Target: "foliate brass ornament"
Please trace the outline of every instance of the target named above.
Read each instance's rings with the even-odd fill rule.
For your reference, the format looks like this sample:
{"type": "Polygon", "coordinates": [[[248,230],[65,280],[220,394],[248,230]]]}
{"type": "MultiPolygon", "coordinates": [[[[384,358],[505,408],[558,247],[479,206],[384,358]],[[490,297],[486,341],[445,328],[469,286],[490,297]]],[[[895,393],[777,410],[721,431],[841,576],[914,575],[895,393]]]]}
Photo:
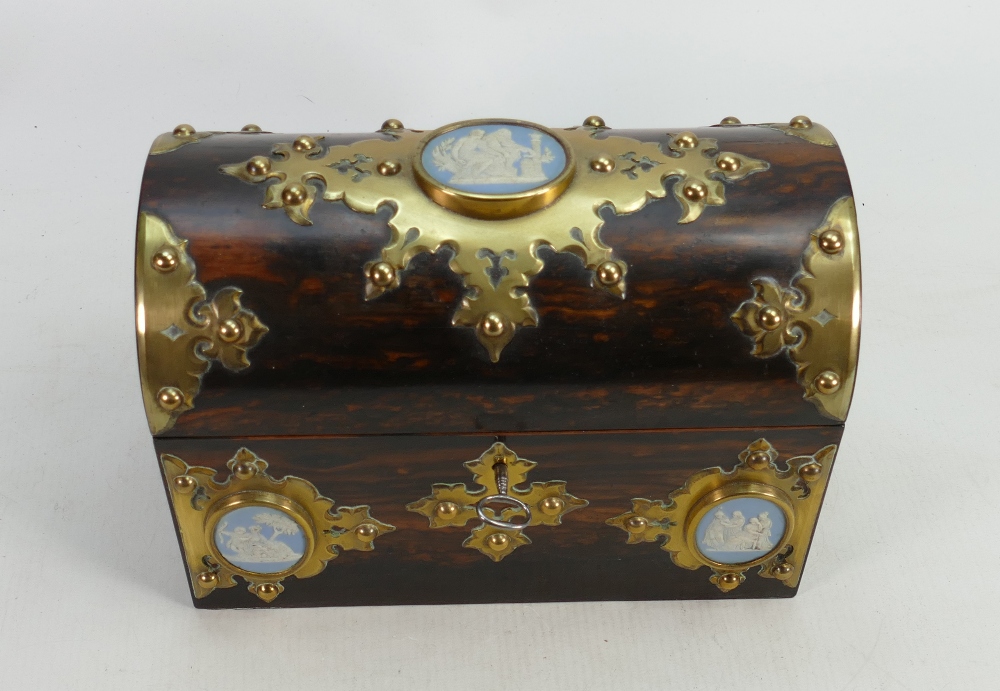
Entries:
{"type": "Polygon", "coordinates": [[[471,491],[463,484],[433,484],[431,495],[407,505],[406,509],[427,517],[431,528],[463,527],[471,520],[479,519],[480,523],[463,543],[464,547],[476,549],[497,563],[520,546],[531,544],[531,540],[523,532],[526,528],[539,525],[556,526],[561,524],[563,516],[576,509],[587,506],[588,502],[568,493],[564,481],[534,482],[524,490],[516,486],[526,481],[528,473],[538,464],[520,457],[501,442],[497,442],[477,459],[464,463],[482,489],[471,491]]]}
{"type": "MultiPolygon", "coordinates": [[[[196,143],[211,136],[223,133],[216,131],[197,132],[190,124],[180,124],[173,131],[159,135],[154,141],[148,155],[159,155],[173,151],[188,144],[196,143]]],[[[239,132],[245,134],[254,134],[264,132],[261,128],[254,124],[247,124],[239,132]]]]}
{"type": "Polygon", "coordinates": [[[707,207],[725,204],[724,186],[768,168],[769,163],[740,154],[719,151],[716,140],[681,131],[662,149],[660,144],[610,135],[598,118],[589,118],[586,126],[555,131],[521,121],[466,121],[429,133],[403,129],[399,122],[386,123],[378,137],[348,145],[324,146],[322,137],[301,137],[275,146],[269,156],[257,155],[244,162],[222,166],[221,172],[254,184],[266,183],[264,208],[283,210],[298,225],[311,225],[310,214],[317,198],[345,203],[353,211],[373,214],[386,203],[395,209],[389,223],[392,238],[380,255],[364,266],[367,298],[372,299],[400,286],[401,274],[414,256],[448,247],[455,253],[449,264],[468,289],[451,323],[473,329],[495,363],[519,327],[538,325],[538,316],[526,291],[530,281],[545,266],[537,251],[543,246],[577,255],[591,272],[604,269],[592,285],[624,299],[627,265],[600,239],[601,209],[609,205],[616,214],[629,214],[666,195],[664,180],[674,178],[671,190],[682,211],[678,223],[692,223],[707,207]],[[528,128],[558,141],[567,157],[563,173],[535,188],[505,195],[479,194],[434,181],[420,160],[426,144],[457,128],[506,124],[513,128],[528,128]]]}
{"type": "Polygon", "coordinates": [[[837,445],[827,445],[812,455],[792,458],[779,468],[777,450],[764,439],[758,439],[739,454],[739,463],[728,473],[720,467],[704,470],[690,477],[683,487],[671,493],[666,501],[633,498],[631,510],[606,522],[626,532],[628,545],[657,541],[678,566],[693,570],[707,565],[713,572],[709,580],[725,593],[745,582],[747,570],[759,565],[759,575],[779,580],[789,587],[797,587],[802,566],[813,532],[837,449],[837,445]],[[738,510],[731,517],[726,514],[725,504],[740,500],[752,500],[777,509],[780,515],[745,518],[738,510]],[[710,539],[698,535],[705,517],[711,518],[707,533],[714,530],[734,547],[732,552],[702,548],[710,539]],[[742,554],[733,560],[719,555],[742,554]],[[784,527],[779,531],[772,531],[775,525],[784,527]]]}
{"type": "Polygon", "coordinates": [[[739,307],[731,318],[742,331],[753,339],[753,356],[766,359],[785,351],[797,367],[797,377],[805,392],[804,397],[814,403],[824,415],[843,422],[846,418],[854,387],[860,336],[860,260],[855,205],[852,197],[842,197],[831,206],[823,223],[810,234],[808,245],[802,257],[802,267],[787,288],[771,277],[761,277],[751,282],[755,295],[739,307]]]}
{"type": "Polygon", "coordinates": [[[768,123],[761,126],[784,132],[786,135],[798,137],[814,144],[830,147],[835,147],[837,143],[831,131],[824,126],[812,121],[808,117],[800,115],[791,119],[789,123],[768,123]]]}
{"type": "Polygon", "coordinates": [[[153,434],[169,429],[181,414],[193,408],[202,377],[216,360],[228,370],[238,371],[250,366],[247,353],[268,331],[255,314],[241,306],[241,290],[231,286],[220,289],[209,299],[205,289],[196,279],[196,265],[186,250],[187,241],[177,237],[163,219],[148,213],[141,213],[138,221],[136,281],[137,336],[143,397],[150,429],[153,434]]]}
{"type": "Polygon", "coordinates": [[[276,479],[267,474],[268,463],[245,448],[241,448],[226,464],[231,474],[221,481],[215,481],[216,471],[212,468],[188,465],[175,455],[161,454],[161,460],[181,538],[195,598],[205,598],[215,589],[237,586],[236,575],[246,581],[250,592],[267,602],[274,600],[284,589],[282,581],[291,576],[301,579],[317,575],[343,550],[372,551],[376,537],[392,532],[395,528],[372,517],[368,506],[341,507],[334,512],[334,501],[321,495],[315,486],[304,479],[292,476],[276,479]],[[240,510],[253,518],[250,528],[231,525],[240,510]]]}

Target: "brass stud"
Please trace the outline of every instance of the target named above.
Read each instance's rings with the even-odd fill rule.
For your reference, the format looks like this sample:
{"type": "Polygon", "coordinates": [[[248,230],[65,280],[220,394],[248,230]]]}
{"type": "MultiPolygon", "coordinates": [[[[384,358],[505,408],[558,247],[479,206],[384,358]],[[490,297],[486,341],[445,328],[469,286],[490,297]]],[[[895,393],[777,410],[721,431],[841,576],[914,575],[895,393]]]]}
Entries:
{"type": "Polygon", "coordinates": [[[268,174],[271,169],[271,163],[270,159],[262,156],[254,156],[246,163],[246,172],[253,176],[259,176],[268,174]]]}
{"type": "Polygon", "coordinates": [[[727,592],[732,590],[740,584],[740,578],[738,574],[734,573],[727,573],[718,576],[718,585],[722,590],[727,592]]]}
{"type": "Polygon", "coordinates": [[[798,470],[799,475],[805,482],[814,482],[819,479],[822,474],[822,466],[814,462],[813,462],[802,465],[798,470]]]}
{"type": "Polygon", "coordinates": [[[818,236],[818,243],[822,251],[828,254],[837,254],[844,248],[844,237],[838,230],[831,229],[825,231],[818,236]]]}
{"type": "Polygon", "coordinates": [[[198,484],[195,478],[189,475],[182,475],[175,477],[173,482],[176,492],[183,494],[187,494],[193,491],[198,484]]]}
{"type": "Polygon", "coordinates": [[[510,544],[510,539],[508,535],[501,533],[493,533],[485,540],[489,548],[497,552],[503,551],[510,544]]]}
{"type": "Polygon", "coordinates": [[[698,138],[692,132],[683,132],[676,136],[673,143],[680,148],[691,149],[695,148],[699,142],[698,138]]]}
{"type": "Polygon", "coordinates": [[[556,515],[561,513],[565,507],[565,501],[558,497],[547,497],[540,502],[539,507],[542,513],[548,515],[556,515]]]}
{"type": "Polygon", "coordinates": [[[748,455],[746,459],[746,465],[753,470],[763,470],[770,466],[771,460],[770,456],[766,451],[758,450],[748,455]]]}
{"type": "Polygon", "coordinates": [[[257,473],[256,464],[241,462],[234,465],[233,470],[233,474],[238,478],[244,480],[252,478],[257,473]]]}
{"type": "Polygon", "coordinates": [[[459,507],[456,503],[449,501],[445,501],[437,504],[435,508],[435,512],[438,517],[442,519],[451,519],[457,516],[459,511],[459,507]]]}
{"type": "Polygon", "coordinates": [[[704,200],[707,195],[707,187],[703,184],[699,182],[692,182],[684,186],[683,191],[683,196],[690,201],[697,202],[704,200]]]}
{"type": "Polygon", "coordinates": [[[741,166],[741,162],[739,158],[729,154],[725,154],[718,157],[716,161],[716,164],[719,169],[728,172],[736,172],[741,166]]]}
{"type": "Polygon", "coordinates": [[[266,602],[269,602],[275,599],[279,593],[277,585],[270,583],[264,583],[257,586],[255,590],[255,594],[266,602]]]}
{"type": "Polygon", "coordinates": [[[173,411],[180,407],[184,401],[183,393],[176,387],[169,386],[161,388],[157,393],[156,400],[160,407],[167,411],[173,411]]]}
{"type": "Polygon", "coordinates": [[[629,533],[641,533],[648,527],[649,523],[646,518],[639,516],[632,516],[626,520],[626,527],[629,533]]]}
{"type": "Polygon", "coordinates": [[[317,147],[317,142],[312,137],[306,136],[300,136],[293,141],[293,148],[297,151],[302,152],[309,151],[317,147]]]}
{"type": "Polygon", "coordinates": [[[359,540],[363,542],[371,542],[378,536],[379,532],[378,527],[371,523],[363,523],[354,528],[354,533],[359,540]]]}
{"type": "Polygon", "coordinates": [[[605,156],[600,156],[590,161],[590,168],[596,172],[605,173],[613,171],[615,167],[615,163],[614,160],[605,156]]]}
{"type": "Polygon", "coordinates": [[[790,127],[797,129],[808,129],[812,127],[813,123],[807,116],[801,115],[792,118],[789,123],[790,127]]]}
{"type": "Polygon", "coordinates": [[[397,174],[401,171],[401,164],[397,161],[391,160],[380,162],[377,166],[377,172],[383,176],[393,176],[397,174]]]}
{"type": "Polygon", "coordinates": [[[832,394],[836,392],[840,389],[842,383],[840,377],[836,372],[830,371],[824,371],[815,378],[814,383],[816,390],[822,394],[832,394]]]}
{"type": "Polygon", "coordinates": [[[192,125],[186,124],[181,124],[174,128],[173,133],[174,137],[188,137],[194,134],[195,130],[192,125]]]}
{"type": "Polygon", "coordinates": [[[389,119],[383,122],[381,129],[386,130],[395,130],[404,129],[404,125],[397,119],[389,119]]]}
{"type": "Polygon", "coordinates": [[[376,262],[369,270],[368,276],[373,285],[380,287],[386,287],[392,284],[395,279],[396,274],[393,266],[386,262],[376,262]]]}
{"type": "Polygon", "coordinates": [[[583,123],[584,126],[596,128],[605,128],[606,126],[605,121],[600,116],[593,115],[586,118],[583,123]]]}
{"type": "Polygon", "coordinates": [[[608,261],[602,263],[597,267],[596,274],[599,283],[606,286],[612,286],[616,285],[621,281],[622,273],[620,266],[616,262],[608,261]]]}
{"type": "Polygon", "coordinates": [[[228,319],[220,322],[217,332],[221,340],[226,343],[232,343],[236,342],[242,337],[244,329],[241,323],[234,319],[228,319]]]}
{"type": "Polygon", "coordinates": [[[257,133],[262,132],[261,127],[255,124],[247,124],[241,128],[241,132],[252,133],[257,133]]]}
{"type": "Polygon", "coordinates": [[[293,183],[285,187],[281,195],[283,203],[288,206],[297,206],[303,204],[308,198],[308,194],[305,186],[299,183],[293,183]]]}
{"type": "Polygon", "coordinates": [[[738,125],[742,123],[737,117],[731,116],[727,116],[722,119],[720,123],[722,125],[738,125]]]}
{"type": "Polygon", "coordinates": [[[178,266],[178,257],[174,250],[168,248],[164,248],[155,253],[151,259],[151,264],[153,268],[162,273],[167,273],[172,271],[178,266]]]}
{"type": "Polygon", "coordinates": [[[219,580],[217,574],[213,572],[203,572],[198,574],[197,580],[200,585],[205,588],[213,588],[217,586],[219,580]]]}
{"type": "Polygon", "coordinates": [[[485,335],[492,338],[498,337],[504,333],[506,327],[502,316],[498,313],[494,312],[490,312],[483,317],[480,323],[480,328],[485,335]]]}
{"type": "Polygon", "coordinates": [[[783,319],[783,316],[780,310],[773,306],[767,305],[760,310],[757,316],[757,320],[760,326],[765,330],[772,331],[780,327],[783,319]]]}
{"type": "Polygon", "coordinates": [[[772,575],[779,580],[786,580],[794,573],[794,566],[788,562],[783,562],[775,566],[772,571],[772,575]]]}

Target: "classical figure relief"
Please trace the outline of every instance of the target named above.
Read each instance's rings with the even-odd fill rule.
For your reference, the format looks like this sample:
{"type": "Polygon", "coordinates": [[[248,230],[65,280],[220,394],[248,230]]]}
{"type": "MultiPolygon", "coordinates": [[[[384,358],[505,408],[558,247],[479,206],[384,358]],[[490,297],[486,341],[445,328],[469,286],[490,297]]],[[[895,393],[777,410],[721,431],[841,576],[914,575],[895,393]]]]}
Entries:
{"type": "Polygon", "coordinates": [[[730,517],[720,508],[715,514],[705,533],[704,544],[705,552],[730,551],[755,551],[766,552],[773,549],[772,532],[773,523],[769,516],[769,512],[765,511],[747,521],[742,512],[736,509],[730,517]]]}
{"type": "Polygon", "coordinates": [[[457,139],[453,137],[442,140],[432,151],[433,161],[438,170],[453,173],[449,184],[503,184],[507,183],[546,182],[549,178],[543,171],[543,164],[555,160],[550,147],[542,147],[542,134],[536,131],[530,134],[531,148],[514,142],[511,129],[504,127],[487,134],[486,130],[481,128],[472,129],[468,134],[457,139]]]}
{"type": "Polygon", "coordinates": [[[224,518],[216,529],[216,541],[225,557],[249,564],[296,562],[304,555],[303,545],[298,545],[299,550],[277,538],[283,535],[298,536],[301,531],[299,527],[293,520],[276,512],[263,511],[252,516],[253,524],[249,526],[237,526],[231,531],[227,531],[228,523],[224,518]],[[266,537],[263,532],[264,525],[270,527],[270,535],[266,537]]]}

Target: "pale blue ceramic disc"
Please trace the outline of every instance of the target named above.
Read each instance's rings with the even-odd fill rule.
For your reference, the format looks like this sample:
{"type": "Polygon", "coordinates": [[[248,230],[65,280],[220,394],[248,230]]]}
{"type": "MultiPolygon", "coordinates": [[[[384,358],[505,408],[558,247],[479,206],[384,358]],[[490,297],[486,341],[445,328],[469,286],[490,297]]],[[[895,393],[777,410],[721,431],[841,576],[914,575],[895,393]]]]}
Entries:
{"type": "Polygon", "coordinates": [[[739,564],[753,561],[769,553],[782,541],[786,528],[786,521],[782,509],[772,501],[754,497],[742,497],[725,501],[714,507],[702,518],[696,530],[697,546],[704,556],[713,561],[724,564],[739,564]]]}
{"type": "Polygon", "coordinates": [[[302,527],[294,520],[282,511],[264,506],[244,506],[228,512],[221,517],[215,529],[214,540],[218,552],[233,565],[250,572],[265,574],[277,573],[289,569],[300,561],[305,553],[307,543],[302,527]]]}
{"type": "Polygon", "coordinates": [[[428,175],[442,185],[469,193],[503,195],[523,192],[546,185],[560,175],[566,167],[567,159],[565,150],[555,138],[541,130],[529,126],[504,123],[471,125],[452,130],[437,136],[427,143],[423,151],[421,162],[428,175]]]}

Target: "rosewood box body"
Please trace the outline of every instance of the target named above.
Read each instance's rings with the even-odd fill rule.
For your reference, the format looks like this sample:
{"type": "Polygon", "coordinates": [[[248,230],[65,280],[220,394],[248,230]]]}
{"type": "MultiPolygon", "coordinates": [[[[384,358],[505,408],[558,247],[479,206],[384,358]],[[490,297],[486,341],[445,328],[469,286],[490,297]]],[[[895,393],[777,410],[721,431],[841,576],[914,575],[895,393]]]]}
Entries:
{"type": "Polygon", "coordinates": [[[800,116],[786,124],[724,124],[687,130],[617,130],[592,117],[579,127],[558,130],[513,120],[469,121],[422,133],[388,120],[376,133],[346,135],[198,132],[185,125],[155,140],[143,179],[137,238],[137,328],[144,401],[195,604],[204,608],[792,596],[799,583],[853,392],[860,324],[860,266],[854,202],[844,161],[830,131],[800,116]]]}

